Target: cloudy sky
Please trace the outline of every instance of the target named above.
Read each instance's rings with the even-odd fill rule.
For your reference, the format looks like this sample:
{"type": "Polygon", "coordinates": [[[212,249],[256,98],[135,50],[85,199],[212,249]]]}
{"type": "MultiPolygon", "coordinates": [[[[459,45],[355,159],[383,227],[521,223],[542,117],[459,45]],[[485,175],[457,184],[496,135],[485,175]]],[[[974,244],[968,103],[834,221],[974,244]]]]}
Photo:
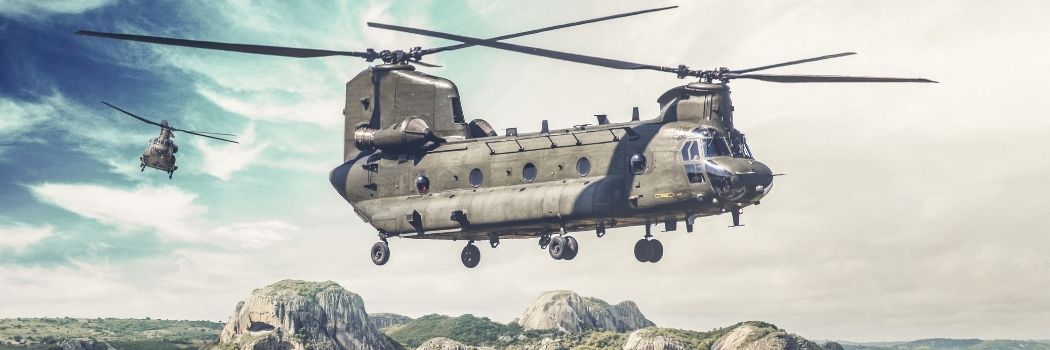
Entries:
{"type": "MultiPolygon", "coordinates": [[[[1050,108],[1046,92],[1050,3],[1039,1],[804,1],[581,2],[537,1],[497,4],[487,1],[305,3],[237,1],[142,2],[130,0],[46,1],[17,0],[0,3],[0,301],[0,317],[140,317],[223,320],[252,289],[280,279],[334,280],[364,297],[370,310],[420,316],[428,313],[485,315],[504,322],[515,319],[542,290],[569,289],[610,301],[633,300],[660,326],[705,330],[745,320],[764,320],[815,339],[888,340],[928,337],[1050,338],[1050,237],[1041,222],[1050,207],[1050,165],[1043,155],[1050,147],[1050,108]],[[457,258],[463,242],[392,240],[392,262],[376,268],[366,254],[376,235],[328,185],[327,171],[341,162],[343,83],[368,64],[349,58],[290,59],[128,43],[71,35],[78,29],[172,36],[207,40],[346,50],[439,46],[449,42],[366,28],[367,21],[416,26],[483,37],[672,3],[680,9],[515,39],[515,43],[662,65],[747,67],[843,51],[857,51],[861,55],[769,71],[779,73],[855,74],[932,78],[942,84],[779,84],[748,81],[733,82],[737,121],[759,159],[784,174],[762,205],[746,211],[743,228],[727,228],[729,217],[708,218],[693,232],[656,233],[667,249],[660,264],[637,264],[630,252],[642,229],[614,229],[603,239],[580,232],[581,252],[574,262],[554,261],[532,241],[508,241],[495,250],[484,248],[479,268],[464,269],[457,258]],[[158,171],[139,172],[137,157],[157,130],[104,107],[100,100],[189,129],[236,133],[242,144],[231,145],[180,135],[180,167],[172,181],[158,171]]],[[[649,117],[657,114],[656,96],[685,81],[654,72],[617,71],[473,47],[428,58],[446,68],[426,70],[457,82],[468,118],[484,117],[497,126],[536,130],[543,118],[561,127],[591,122],[597,112],[625,121],[634,105],[649,117]]]]}

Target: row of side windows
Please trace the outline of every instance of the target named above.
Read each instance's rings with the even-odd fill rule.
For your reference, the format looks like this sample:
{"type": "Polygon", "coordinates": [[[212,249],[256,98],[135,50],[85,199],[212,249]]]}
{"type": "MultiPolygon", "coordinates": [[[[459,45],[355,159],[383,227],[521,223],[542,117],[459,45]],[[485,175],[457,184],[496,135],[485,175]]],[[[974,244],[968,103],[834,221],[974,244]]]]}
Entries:
{"type": "MultiPolygon", "coordinates": [[[[526,163],[522,169],[522,180],[527,183],[534,182],[538,175],[538,169],[534,163],[526,163]]],[[[471,186],[475,188],[481,187],[484,182],[484,174],[482,170],[478,168],[473,168],[468,175],[468,181],[471,186]]],[[[591,170],[591,162],[585,157],[577,159],[576,168],[577,174],[582,177],[589,175],[591,170]]],[[[426,174],[419,174],[416,179],[416,189],[421,194],[429,192],[430,186],[430,181],[426,174]]],[[[642,167],[644,171],[644,157],[642,157],[642,167]]],[[[636,161],[632,157],[632,169],[636,161]]]]}

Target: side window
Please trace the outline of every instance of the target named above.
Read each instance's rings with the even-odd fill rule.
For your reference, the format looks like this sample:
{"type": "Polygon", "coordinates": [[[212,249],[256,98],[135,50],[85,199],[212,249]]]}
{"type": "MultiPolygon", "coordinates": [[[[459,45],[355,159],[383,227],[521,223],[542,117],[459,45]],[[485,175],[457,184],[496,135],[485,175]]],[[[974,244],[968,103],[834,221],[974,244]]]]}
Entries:
{"type": "Polygon", "coordinates": [[[525,182],[532,182],[536,179],[538,172],[536,166],[532,163],[527,163],[523,168],[522,173],[522,177],[525,182]]]}
{"type": "Polygon", "coordinates": [[[415,180],[417,191],[421,194],[425,194],[429,192],[430,186],[430,182],[428,177],[424,174],[419,174],[415,180]]]}
{"type": "Polygon", "coordinates": [[[469,178],[468,177],[469,182],[472,187],[477,188],[482,185],[484,180],[484,176],[481,170],[477,168],[470,171],[469,178]]]}
{"type": "Polygon", "coordinates": [[[582,157],[577,161],[576,168],[578,175],[582,177],[588,175],[591,169],[591,165],[589,161],[586,157],[582,157]]]}
{"type": "Polygon", "coordinates": [[[630,169],[633,174],[638,175],[642,174],[646,169],[647,165],[647,161],[645,156],[641,154],[635,154],[630,157],[629,165],[630,169]]]}

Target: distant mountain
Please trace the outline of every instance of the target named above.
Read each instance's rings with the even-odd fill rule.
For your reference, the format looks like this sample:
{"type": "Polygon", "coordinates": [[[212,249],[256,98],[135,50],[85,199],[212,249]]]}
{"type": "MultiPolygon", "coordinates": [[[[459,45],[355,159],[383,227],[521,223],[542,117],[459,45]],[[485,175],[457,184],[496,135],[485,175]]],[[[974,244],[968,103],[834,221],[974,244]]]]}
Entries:
{"type": "Polygon", "coordinates": [[[366,314],[363,299],[334,282],[314,282],[286,280],[255,290],[236,306],[228,322],[104,319],[0,319],[0,350],[110,350],[241,349],[264,350],[312,349],[327,350],[361,349],[366,350],[645,350],[1050,350],[1050,341],[1032,341],[959,339],[927,339],[905,342],[860,343],[852,342],[828,342],[819,344],[765,322],[749,321],[705,332],[657,327],[643,315],[635,303],[627,300],[614,305],[598,299],[582,296],[570,291],[543,292],[516,321],[506,324],[470,314],[454,317],[433,314],[418,318],[386,313],[366,314]]]}
{"type": "Polygon", "coordinates": [[[542,293],[526,310],[518,322],[525,330],[538,330],[555,329],[570,333],[593,330],[601,331],[624,332],[656,325],[644,316],[633,301],[626,301],[613,305],[596,298],[582,297],[575,292],[562,290],[542,293]]]}

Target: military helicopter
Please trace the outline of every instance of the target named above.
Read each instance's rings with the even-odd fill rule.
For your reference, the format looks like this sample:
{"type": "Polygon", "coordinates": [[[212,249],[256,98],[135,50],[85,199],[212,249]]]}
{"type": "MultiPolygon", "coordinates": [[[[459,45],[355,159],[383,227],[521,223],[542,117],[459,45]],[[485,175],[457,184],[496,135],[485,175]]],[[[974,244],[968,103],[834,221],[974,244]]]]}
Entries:
{"type": "Polygon", "coordinates": [[[770,190],[775,173],[753,157],[743,133],[734,127],[728,82],[734,78],[785,82],[933,82],[928,79],[832,76],[751,74],[755,71],[849,55],[853,52],[816,57],[741,70],[720,69],[711,71],[648,65],[509,44],[501,40],[553,29],[666,9],[662,8],[600,18],[486,39],[373,23],[369,26],[456,40],[462,44],[429,49],[352,52],[222,43],[86,31],[79,34],[163,44],[293,57],[350,56],[381,60],[385,63],[367,68],[346,83],[344,162],[331,171],[329,179],[336,190],[353,208],[354,213],[377,230],[380,238],[369,251],[375,265],[387,264],[390,256],[388,237],[468,241],[460,256],[465,267],[477,267],[481,254],[474,242],[486,240],[495,249],[502,239],[536,239],[554,260],[573,260],[580,246],[570,232],[593,231],[600,238],[612,227],[645,226],[644,236],[634,245],[634,257],[641,262],[660,262],[664,246],[651,235],[652,226],[663,224],[665,231],[675,231],[680,221],[690,233],[696,218],[731,213],[734,226],[740,226],[741,209],[758,203],[770,190]],[[509,127],[502,136],[484,119],[466,120],[456,85],[452,81],[415,71],[423,55],[476,45],[620,69],[645,69],[674,73],[680,78],[695,77],[701,80],[668,90],[659,97],[660,113],[652,119],[642,120],[636,107],[629,122],[611,123],[606,115],[597,115],[596,124],[551,130],[545,120],[537,133],[521,133],[509,127]]]}
{"type": "Polygon", "coordinates": [[[200,136],[233,143],[239,143],[235,141],[217,137],[210,135],[237,136],[232,134],[218,133],[184,130],[170,126],[167,120],[163,120],[159,123],[144,118],[113,105],[104,101],[102,103],[125,114],[148,124],[159,126],[161,128],[159,136],[150,140],[139,159],[140,161],[140,171],[144,171],[146,167],[157,169],[166,172],[169,178],[172,178],[174,171],[178,169],[175,154],[179,149],[177,145],[173,140],[175,131],[183,132],[188,134],[200,136]]]}

